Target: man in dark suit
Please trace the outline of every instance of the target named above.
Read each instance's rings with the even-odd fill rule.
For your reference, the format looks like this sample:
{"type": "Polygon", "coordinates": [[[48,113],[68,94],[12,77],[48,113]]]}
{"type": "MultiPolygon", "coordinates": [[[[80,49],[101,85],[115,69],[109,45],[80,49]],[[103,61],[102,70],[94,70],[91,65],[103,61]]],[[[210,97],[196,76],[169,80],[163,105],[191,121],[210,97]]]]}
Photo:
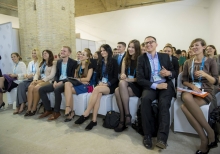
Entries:
{"type": "Polygon", "coordinates": [[[117,59],[118,67],[118,71],[120,75],[121,73],[121,68],[123,60],[126,54],[125,50],[126,48],[126,43],[122,42],[118,42],[117,47],[118,53],[119,54],[115,56],[116,61],[117,59]]]}
{"type": "Polygon", "coordinates": [[[62,101],[61,93],[64,92],[64,84],[68,76],[69,77],[74,77],[75,71],[75,70],[77,67],[77,61],[74,60],[68,57],[71,55],[71,48],[67,46],[63,46],[60,53],[61,55],[61,59],[57,61],[56,69],[56,73],[54,78],[54,82],[48,85],[41,87],[39,90],[40,97],[42,101],[46,111],[45,113],[38,117],[41,118],[42,118],[52,114],[48,119],[48,120],[52,120],[57,119],[60,115],[60,109],[61,99],[62,101]],[[55,95],[55,103],[53,115],[52,112],[50,104],[50,101],[47,96],[47,93],[54,91],[55,95]]]}
{"type": "Polygon", "coordinates": [[[144,135],[143,143],[146,148],[151,149],[152,147],[152,140],[151,138],[154,133],[155,135],[155,120],[152,114],[152,110],[151,106],[153,101],[157,99],[158,101],[158,110],[159,110],[158,114],[159,126],[157,134],[157,141],[156,146],[162,148],[166,148],[169,131],[170,117],[169,111],[171,100],[175,93],[174,86],[171,80],[176,77],[176,73],[173,68],[168,55],[163,53],[156,52],[157,43],[156,38],[152,36],[148,36],[145,40],[145,47],[147,52],[142,55],[138,58],[137,71],[137,80],[138,84],[142,86],[144,90],[141,97],[141,108],[142,124],[144,135]]]}

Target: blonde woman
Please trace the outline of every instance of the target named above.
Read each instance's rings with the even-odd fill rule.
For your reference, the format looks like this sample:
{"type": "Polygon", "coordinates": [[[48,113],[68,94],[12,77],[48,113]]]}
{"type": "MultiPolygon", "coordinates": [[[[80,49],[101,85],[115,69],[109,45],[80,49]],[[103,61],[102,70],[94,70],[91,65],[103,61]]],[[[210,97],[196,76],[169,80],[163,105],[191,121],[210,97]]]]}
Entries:
{"type": "Polygon", "coordinates": [[[28,101],[28,109],[25,115],[23,116],[31,116],[35,115],[37,107],[37,105],[40,99],[38,91],[40,87],[48,84],[52,82],[56,72],[56,63],[52,62],[54,61],[54,57],[52,51],[48,50],[44,50],[42,53],[43,60],[41,62],[38,70],[34,76],[33,80],[28,88],[28,95],[27,93],[28,101]]]}
{"type": "Polygon", "coordinates": [[[37,49],[33,49],[32,52],[32,61],[29,62],[27,70],[27,74],[24,75],[24,81],[20,83],[19,84],[17,88],[17,93],[16,108],[15,112],[12,114],[19,114],[23,112],[24,110],[25,103],[27,102],[27,98],[26,94],[28,87],[31,83],[33,81],[33,77],[36,73],[39,67],[39,63],[41,60],[42,59],[40,53],[37,49]]]}

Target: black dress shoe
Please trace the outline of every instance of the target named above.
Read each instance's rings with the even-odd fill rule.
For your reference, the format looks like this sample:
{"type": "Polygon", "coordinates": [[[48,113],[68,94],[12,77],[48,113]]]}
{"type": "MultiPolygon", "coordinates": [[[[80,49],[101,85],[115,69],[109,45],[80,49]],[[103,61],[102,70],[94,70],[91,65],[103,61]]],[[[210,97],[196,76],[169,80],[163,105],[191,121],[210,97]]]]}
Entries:
{"type": "Polygon", "coordinates": [[[148,149],[152,149],[152,140],[150,136],[144,136],[143,141],[144,146],[148,149]]]}
{"type": "Polygon", "coordinates": [[[166,149],[167,145],[166,142],[162,141],[163,140],[158,140],[156,144],[157,147],[164,149],[166,149]]]}
{"type": "Polygon", "coordinates": [[[79,118],[79,120],[78,118],[75,122],[75,124],[81,124],[86,121],[89,117],[90,116],[84,117],[82,114],[79,118]]]}
{"type": "Polygon", "coordinates": [[[120,120],[118,127],[114,128],[115,133],[116,132],[120,132],[124,131],[127,127],[125,126],[124,122],[121,122],[120,120]]]}
{"type": "Polygon", "coordinates": [[[85,130],[89,131],[90,130],[95,126],[97,125],[97,122],[95,122],[91,121],[87,126],[85,129],[85,130]]]}

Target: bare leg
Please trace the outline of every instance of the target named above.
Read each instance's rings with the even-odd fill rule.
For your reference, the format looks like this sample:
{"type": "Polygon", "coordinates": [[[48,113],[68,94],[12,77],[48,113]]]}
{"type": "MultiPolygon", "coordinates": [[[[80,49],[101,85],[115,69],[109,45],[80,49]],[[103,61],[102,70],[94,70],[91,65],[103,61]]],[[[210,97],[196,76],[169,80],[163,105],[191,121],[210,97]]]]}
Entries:
{"type": "Polygon", "coordinates": [[[3,93],[0,93],[0,106],[3,102],[3,93]]]}
{"type": "MultiPolygon", "coordinates": [[[[64,87],[65,87],[64,93],[66,102],[66,105],[65,116],[67,113],[68,115],[70,111],[73,110],[73,94],[74,94],[76,93],[74,88],[70,82],[66,82],[64,87]]],[[[71,118],[75,115],[71,113],[68,118],[71,118]]]]}
{"type": "Polygon", "coordinates": [[[93,114],[92,121],[95,122],[97,121],[97,116],[100,105],[100,101],[102,96],[102,93],[99,93],[97,99],[97,100],[93,109],[93,114]]]}
{"type": "MultiPolygon", "coordinates": [[[[108,94],[110,93],[110,89],[106,86],[96,86],[94,89],[90,98],[88,106],[86,110],[83,115],[85,116],[83,117],[87,117],[92,109],[94,108],[96,103],[100,103],[100,98],[97,97],[100,96],[100,92],[102,94],[108,94]]],[[[94,115],[94,110],[93,112],[93,117],[94,115]]],[[[96,114],[98,111],[97,109],[97,111],[96,114]]]]}
{"type": "Polygon", "coordinates": [[[0,77],[0,88],[4,88],[4,84],[5,78],[4,77],[0,77]]]}

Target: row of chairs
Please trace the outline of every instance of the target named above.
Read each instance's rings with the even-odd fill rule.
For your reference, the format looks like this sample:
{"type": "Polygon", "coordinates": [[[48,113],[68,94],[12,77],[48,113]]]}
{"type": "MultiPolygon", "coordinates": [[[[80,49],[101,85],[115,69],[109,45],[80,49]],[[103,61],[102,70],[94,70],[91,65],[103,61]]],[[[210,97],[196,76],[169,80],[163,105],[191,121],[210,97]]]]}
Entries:
{"type": "MultiPolygon", "coordinates": [[[[179,92],[177,92],[177,97],[172,99],[171,103],[170,112],[170,126],[173,121],[174,121],[174,132],[183,132],[188,133],[197,134],[196,132],[191,126],[185,116],[180,107],[182,103],[179,92]]],[[[103,95],[100,102],[100,107],[98,113],[98,114],[102,115],[106,115],[107,111],[113,110],[117,112],[119,112],[117,105],[116,99],[114,94],[110,94],[108,95],[103,95]]],[[[89,99],[91,95],[91,93],[85,93],[79,95],[73,94],[74,99],[74,106],[75,114],[78,115],[82,115],[88,105],[89,99]]],[[[130,113],[132,117],[131,121],[134,122],[136,117],[136,113],[140,102],[138,97],[130,97],[129,100],[129,105],[130,113]]],[[[17,89],[15,88],[9,93],[7,93],[8,104],[13,104],[13,108],[15,109],[16,108],[15,101],[16,101],[17,89]]],[[[208,122],[209,109],[209,105],[205,105],[201,107],[202,112],[203,112],[206,119],[208,122]]],[[[51,107],[53,107],[55,102],[55,96],[53,92],[47,94],[51,102],[51,107]]],[[[65,98],[63,92],[62,95],[62,100],[60,108],[64,110],[65,110],[65,98]]],[[[184,87],[181,82],[182,78],[182,72],[178,77],[178,87],[184,87]]],[[[220,94],[219,92],[216,96],[219,104],[220,106],[220,94]]],[[[153,103],[157,103],[156,99],[153,103]]]]}

